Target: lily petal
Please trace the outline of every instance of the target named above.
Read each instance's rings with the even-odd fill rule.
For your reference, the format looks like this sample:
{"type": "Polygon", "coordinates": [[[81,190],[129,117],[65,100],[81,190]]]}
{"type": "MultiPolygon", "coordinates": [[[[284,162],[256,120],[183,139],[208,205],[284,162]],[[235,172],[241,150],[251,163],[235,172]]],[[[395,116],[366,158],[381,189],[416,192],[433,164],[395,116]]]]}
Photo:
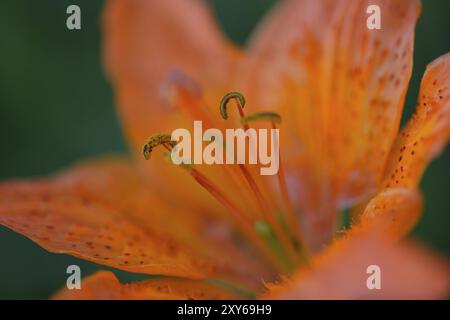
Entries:
{"type": "Polygon", "coordinates": [[[56,294],[52,299],[59,300],[139,300],[145,299],[150,300],[162,300],[168,299],[172,300],[179,299],[201,300],[208,299],[235,299],[239,298],[238,296],[214,286],[204,282],[186,279],[166,278],[143,281],[137,283],[121,284],[112,272],[106,271],[100,271],[86,278],[82,281],[80,290],[69,290],[65,288],[56,294]]]}
{"type": "Polygon", "coordinates": [[[450,52],[429,64],[422,79],[418,102],[415,112],[413,116],[397,138],[390,155],[385,175],[384,182],[382,187],[386,188],[393,187],[403,187],[416,188],[422,175],[430,161],[439,155],[448,142],[450,135],[450,52]]]}
{"type": "Polygon", "coordinates": [[[149,1],[144,0],[108,0],[104,11],[103,28],[104,43],[103,50],[106,67],[113,84],[121,120],[133,154],[138,158],[137,164],[150,176],[154,184],[159,184],[161,191],[196,211],[203,210],[226,213],[218,206],[216,201],[189,176],[159,156],[152,157],[151,163],[143,161],[142,148],[148,136],[156,133],[169,132],[178,128],[192,128],[191,116],[206,123],[208,113],[214,113],[214,117],[219,119],[218,107],[221,97],[229,90],[228,86],[239,55],[237,49],[227,41],[215,23],[206,4],[202,1],[186,0],[149,1]],[[166,91],[171,91],[165,87],[181,85],[188,88],[181,98],[177,96],[174,103],[166,101],[172,99],[166,91]],[[186,104],[188,109],[196,115],[186,116],[184,108],[178,108],[177,104],[186,104]],[[188,194],[184,190],[193,190],[188,194]]]}
{"type": "MultiPolygon", "coordinates": [[[[414,29],[420,10],[419,0],[378,0],[374,1],[356,0],[321,0],[317,1],[299,0],[288,0],[281,2],[263,22],[252,39],[244,78],[246,82],[243,90],[248,96],[248,105],[267,110],[276,108],[284,120],[280,133],[284,142],[284,159],[295,159],[290,163],[286,163],[287,171],[291,171],[305,184],[298,188],[298,205],[303,207],[304,214],[311,216],[312,234],[323,234],[324,230],[314,229],[324,225],[323,221],[332,219],[337,212],[336,207],[348,206],[372,195],[379,184],[388,155],[397,132],[407,87],[411,76],[414,29]],[[382,30],[368,30],[366,21],[369,16],[366,12],[368,5],[379,5],[382,13],[382,30]]],[[[332,230],[334,225],[328,225],[328,229],[332,230]]]]}
{"type": "Polygon", "coordinates": [[[270,285],[268,293],[262,298],[289,299],[426,299],[443,298],[447,296],[450,285],[450,271],[448,263],[422,247],[411,243],[392,243],[381,239],[374,234],[363,233],[336,242],[331,248],[318,257],[311,268],[298,271],[292,278],[288,279],[277,285],[270,285]],[[366,270],[374,264],[380,268],[381,289],[369,289],[366,284],[371,274],[366,270]]]}
{"type": "Polygon", "coordinates": [[[366,230],[364,231],[378,229],[378,232],[386,232],[395,238],[404,236],[417,222],[422,212],[422,198],[419,191],[415,189],[397,188],[392,189],[388,189],[380,193],[369,202],[361,216],[359,218],[357,223],[352,226],[352,228],[366,230]]]}
{"type": "MultiPolygon", "coordinates": [[[[104,16],[104,56],[107,70],[113,82],[123,123],[130,142],[133,147],[140,147],[149,134],[167,130],[176,113],[165,105],[161,98],[161,89],[170,72],[176,69],[181,70],[199,84],[200,89],[220,86],[227,82],[232,64],[237,52],[225,39],[217,27],[206,5],[202,1],[184,0],[149,1],[145,0],[107,0],[104,16]]],[[[223,92],[217,92],[214,106],[218,103],[223,92]]],[[[203,92],[209,93],[210,89],[203,92]]]]}
{"type": "MultiPolygon", "coordinates": [[[[47,179],[31,181],[13,181],[0,184],[0,224],[26,236],[51,252],[65,253],[101,264],[137,273],[172,275],[195,278],[201,278],[228,273],[223,254],[213,249],[215,243],[204,239],[213,239],[205,234],[200,221],[209,218],[200,212],[197,216],[184,212],[175,206],[169,206],[144,185],[127,161],[115,159],[104,159],[77,166],[57,176],[47,179]]],[[[228,243],[225,236],[221,239],[224,249],[232,256],[238,254],[238,250],[228,243]]],[[[242,259],[244,270],[249,260],[242,259]]]]}

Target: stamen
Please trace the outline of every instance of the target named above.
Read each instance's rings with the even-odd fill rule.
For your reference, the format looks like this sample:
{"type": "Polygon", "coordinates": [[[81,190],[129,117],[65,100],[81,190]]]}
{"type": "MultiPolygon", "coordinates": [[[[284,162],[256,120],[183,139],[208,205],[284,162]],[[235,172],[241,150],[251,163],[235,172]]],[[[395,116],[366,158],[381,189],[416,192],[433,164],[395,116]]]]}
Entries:
{"type": "MultiPolygon", "coordinates": [[[[287,207],[287,219],[291,230],[295,230],[293,232],[289,232],[290,237],[294,239],[293,244],[300,249],[301,259],[304,261],[308,260],[309,255],[300,232],[299,233],[300,227],[296,216],[296,212],[289,195],[286,182],[284,169],[283,168],[281,159],[280,158],[279,166],[279,170],[277,174],[278,179],[281,193],[283,200],[287,207]]],[[[279,114],[272,112],[257,112],[242,118],[241,123],[242,125],[246,125],[251,122],[258,121],[267,121],[271,122],[272,128],[277,129],[276,123],[282,123],[282,119],[279,114]]]]}
{"type": "Polygon", "coordinates": [[[150,159],[151,153],[153,149],[154,148],[160,145],[162,145],[167,148],[168,148],[169,145],[171,148],[175,147],[177,143],[176,141],[172,141],[171,136],[170,134],[160,133],[162,134],[156,134],[152,136],[149,137],[147,143],[144,145],[143,150],[143,154],[146,160],[150,159]]]}
{"type": "Polygon", "coordinates": [[[255,243],[266,257],[276,266],[280,267],[279,263],[280,261],[273,256],[273,251],[269,250],[265,245],[255,233],[256,230],[253,228],[250,222],[239,208],[227,197],[225,193],[220,190],[218,186],[217,186],[205,176],[196,169],[191,168],[189,171],[192,177],[206,190],[233,215],[247,236],[255,242],[252,243],[255,243]]]}
{"type": "Polygon", "coordinates": [[[227,106],[228,102],[233,98],[236,102],[242,119],[243,115],[243,110],[242,110],[244,107],[246,102],[245,98],[241,93],[237,92],[230,92],[223,97],[220,103],[220,113],[223,119],[227,120],[228,119],[227,106]]]}
{"type": "MultiPolygon", "coordinates": [[[[244,232],[260,250],[264,256],[278,268],[282,267],[274,252],[266,245],[256,233],[254,228],[252,227],[252,223],[238,207],[227,196],[220,188],[204,175],[193,167],[193,165],[181,165],[180,167],[187,170],[194,179],[234,216],[237,222],[244,232]]],[[[162,145],[169,151],[162,154],[166,158],[170,158],[171,162],[171,151],[177,144],[177,142],[171,140],[171,135],[162,133],[154,135],[148,138],[148,142],[144,146],[143,150],[144,156],[147,160],[149,159],[153,148],[162,145]]]]}
{"type": "Polygon", "coordinates": [[[282,244],[283,244],[291,255],[295,255],[295,250],[292,243],[290,242],[288,238],[283,232],[276,220],[272,214],[269,206],[266,202],[257,184],[245,166],[239,163],[239,168],[241,169],[242,173],[247,181],[249,186],[257,200],[257,202],[263,214],[264,218],[268,220],[273,227],[282,244]]]}
{"type": "MultiPolygon", "coordinates": [[[[295,249],[292,242],[288,238],[282,231],[271,211],[270,207],[264,198],[257,184],[245,165],[241,164],[237,164],[241,171],[256,199],[266,220],[272,224],[276,234],[289,254],[295,257],[296,255],[295,249]]],[[[243,109],[245,102],[245,98],[240,92],[230,92],[223,97],[220,104],[220,111],[223,118],[228,120],[228,116],[226,108],[229,100],[234,99],[236,100],[243,127],[246,131],[249,129],[248,123],[242,121],[246,118],[243,109]]],[[[255,114],[246,119],[247,121],[264,118],[273,120],[277,122],[281,122],[281,117],[274,113],[267,112],[263,113],[255,114]]]]}
{"type": "Polygon", "coordinates": [[[241,125],[245,125],[251,122],[258,121],[269,121],[273,123],[281,123],[282,119],[280,115],[276,113],[272,112],[257,112],[244,117],[241,120],[241,125]]]}

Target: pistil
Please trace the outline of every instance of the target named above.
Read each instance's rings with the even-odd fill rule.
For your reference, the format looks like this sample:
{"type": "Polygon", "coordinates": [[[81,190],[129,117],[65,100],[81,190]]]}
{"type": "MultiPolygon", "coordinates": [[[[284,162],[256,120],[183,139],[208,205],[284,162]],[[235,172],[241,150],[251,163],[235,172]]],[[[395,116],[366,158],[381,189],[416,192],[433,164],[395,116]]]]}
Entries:
{"type": "MultiPolygon", "coordinates": [[[[294,245],[288,238],[281,228],[269,206],[265,200],[257,184],[251,174],[243,164],[238,164],[241,171],[255,197],[256,198],[264,217],[272,226],[275,234],[286,250],[291,259],[298,260],[294,245]]],[[[228,102],[232,99],[236,101],[236,105],[241,119],[241,123],[246,131],[249,129],[248,122],[254,120],[251,116],[246,118],[245,114],[243,109],[245,105],[245,98],[240,92],[230,92],[223,97],[220,104],[220,113],[223,119],[228,120],[228,114],[227,110],[228,102]]],[[[264,115],[270,115],[270,113],[264,113],[264,115]]],[[[282,119],[278,116],[280,120],[282,119]]]]}

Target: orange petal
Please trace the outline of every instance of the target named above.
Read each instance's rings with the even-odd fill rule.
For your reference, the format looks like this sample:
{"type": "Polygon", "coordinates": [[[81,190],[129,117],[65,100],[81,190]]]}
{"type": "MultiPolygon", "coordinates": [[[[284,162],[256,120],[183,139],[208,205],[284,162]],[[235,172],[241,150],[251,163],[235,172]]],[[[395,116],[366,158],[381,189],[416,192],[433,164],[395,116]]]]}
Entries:
{"type": "Polygon", "coordinates": [[[413,188],[417,187],[421,177],[429,162],[437,156],[447,144],[450,136],[450,52],[428,65],[421,83],[419,99],[414,115],[399,135],[394,145],[390,155],[384,180],[383,187],[387,188],[392,187],[406,187],[413,188]]]}
{"type": "MultiPolygon", "coordinates": [[[[196,278],[201,278],[231,272],[224,264],[230,264],[230,257],[236,257],[236,249],[231,248],[224,235],[221,248],[231,255],[227,256],[214,249],[214,239],[206,234],[206,226],[200,224],[200,220],[208,217],[204,214],[195,215],[181,210],[175,206],[168,206],[150,189],[146,189],[139,177],[125,160],[97,160],[89,164],[81,165],[50,179],[30,181],[14,181],[0,184],[0,223],[28,237],[51,252],[69,254],[101,264],[137,273],[173,275],[196,278]]],[[[249,259],[242,259],[243,265],[242,271],[249,266],[249,259]]]]}
{"type": "Polygon", "coordinates": [[[210,299],[235,299],[239,298],[238,296],[214,286],[204,282],[186,279],[166,278],[144,281],[136,283],[125,284],[121,284],[112,272],[106,271],[100,271],[86,278],[82,281],[80,290],[69,290],[64,288],[53,297],[53,299],[60,300],[67,300],[71,299],[78,300],[140,300],[144,299],[153,300],[162,300],[168,299],[172,300],[179,299],[199,300],[210,299]]]}
{"type": "Polygon", "coordinates": [[[223,91],[212,93],[210,89],[222,86],[226,82],[231,72],[230,68],[238,52],[226,41],[216,25],[205,3],[191,0],[172,0],[158,1],[136,0],[109,0],[106,5],[103,24],[104,40],[104,56],[108,72],[113,82],[122,120],[133,147],[140,147],[148,135],[162,131],[172,130],[170,123],[171,119],[176,118],[177,112],[166,106],[161,99],[161,89],[170,72],[176,69],[188,74],[198,84],[200,89],[205,89],[205,95],[214,95],[214,107],[219,103],[223,91]]]}
{"type": "Polygon", "coordinates": [[[356,223],[352,228],[361,229],[367,231],[375,228],[379,231],[382,230],[395,237],[403,236],[416,224],[422,212],[422,199],[420,194],[416,189],[397,188],[392,189],[388,189],[380,193],[370,201],[356,223]]]}
{"type": "Polygon", "coordinates": [[[263,298],[287,299],[423,299],[446,298],[450,287],[450,271],[448,263],[422,247],[407,242],[392,244],[373,234],[363,234],[338,241],[334,245],[315,260],[311,268],[298,271],[292,278],[288,279],[277,285],[270,285],[269,290],[263,298]],[[367,280],[371,274],[367,274],[367,268],[372,265],[380,266],[381,276],[381,290],[367,288],[367,280]]]}
{"type": "Polygon", "coordinates": [[[141,161],[140,165],[167,196],[178,199],[188,207],[211,212],[220,212],[221,208],[192,178],[159,156],[154,156],[150,163],[143,160],[142,147],[148,136],[156,133],[169,132],[177,128],[186,128],[192,131],[192,119],[186,115],[183,107],[177,108],[178,104],[186,105],[186,109],[190,109],[195,120],[203,120],[206,127],[206,115],[213,113],[216,120],[220,119],[218,107],[221,98],[228,90],[230,76],[235,73],[233,68],[238,55],[237,51],[223,36],[217,27],[206,4],[202,1],[185,0],[150,1],[146,0],[108,0],[105,8],[103,24],[104,45],[103,50],[106,67],[113,84],[120,116],[133,153],[141,161]],[[188,89],[173,103],[169,103],[171,96],[167,87],[178,86],[179,82],[188,89]],[[186,76],[180,76],[180,72],[172,73],[174,69],[181,71],[186,76]],[[192,190],[189,194],[184,190],[192,190]]]}
{"type": "MultiPolygon", "coordinates": [[[[378,185],[388,154],[397,132],[407,87],[411,76],[414,29],[420,10],[419,2],[414,0],[355,0],[323,0],[319,1],[299,0],[290,0],[281,2],[262,24],[253,39],[245,72],[244,92],[248,95],[248,106],[268,110],[276,108],[283,118],[281,133],[284,144],[282,152],[289,154],[283,159],[292,159],[291,163],[286,163],[287,171],[297,172],[305,185],[299,187],[297,199],[304,212],[314,214],[313,219],[329,219],[336,211],[334,207],[351,204],[373,193],[378,185]],[[380,6],[382,14],[382,30],[367,30],[366,21],[369,16],[365,11],[370,4],[380,6]],[[323,203],[330,203],[331,208],[326,208],[323,203]]],[[[314,234],[319,234],[321,230],[314,230],[314,234]]]]}

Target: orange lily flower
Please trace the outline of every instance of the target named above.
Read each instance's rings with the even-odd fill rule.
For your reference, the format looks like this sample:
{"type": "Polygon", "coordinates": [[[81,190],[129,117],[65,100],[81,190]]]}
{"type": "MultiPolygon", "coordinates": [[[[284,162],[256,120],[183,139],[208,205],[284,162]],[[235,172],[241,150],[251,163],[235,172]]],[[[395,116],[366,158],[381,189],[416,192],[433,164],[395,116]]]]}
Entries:
{"type": "MultiPolygon", "coordinates": [[[[162,276],[137,283],[121,284],[111,271],[102,271],[85,278],[81,290],[62,290],[54,297],[62,299],[219,299],[256,297],[289,299],[318,298],[445,298],[450,282],[447,262],[424,248],[402,238],[419,220],[422,209],[418,184],[427,164],[443,150],[450,135],[450,53],[430,63],[423,77],[415,114],[402,130],[398,129],[412,68],[414,28],[420,12],[420,2],[413,0],[288,0],[280,2],[262,23],[245,51],[238,49],[223,37],[203,2],[190,0],[108,0],[103,21],[105,65],[115,90],[119,111],[132,153],[132,160],[112,156],[79,164],[52,177],[28,181],[13,181],[0,184],[0,224],[26,236],[51,252],[68,254],[103,265],[135,273],[162,276]],[[226,93],[235,90],[245,93],[247,105],[237,104],[239,111],[248,115],[260,111],[272,111],[281,115],[280,133],[281,165],[276,176],[260,176],[252,165],[196,165],[183,169],[169,162],[156,151],[149,162],[142,155],[142,146],[149,135],[179,128],[190,128],[193,120],[202,120],[206,127],[221,128],[239,126],[237,110],[230,108],[227,122],[220,118],[218,103],[226,93]],[[382,30],[368,30],[366,9],[369,4],[379,5],[382,12],[382,30]],[[382,273],[382,290],[369,290],[366,285],[367,266],[378,265],[382,273]],[[337,222],[343,210],[351,208],[351,229],[337,232],[337,222]]],[[[261,122],[258,126],[266,127],[273,124],[261,122]]]]}

